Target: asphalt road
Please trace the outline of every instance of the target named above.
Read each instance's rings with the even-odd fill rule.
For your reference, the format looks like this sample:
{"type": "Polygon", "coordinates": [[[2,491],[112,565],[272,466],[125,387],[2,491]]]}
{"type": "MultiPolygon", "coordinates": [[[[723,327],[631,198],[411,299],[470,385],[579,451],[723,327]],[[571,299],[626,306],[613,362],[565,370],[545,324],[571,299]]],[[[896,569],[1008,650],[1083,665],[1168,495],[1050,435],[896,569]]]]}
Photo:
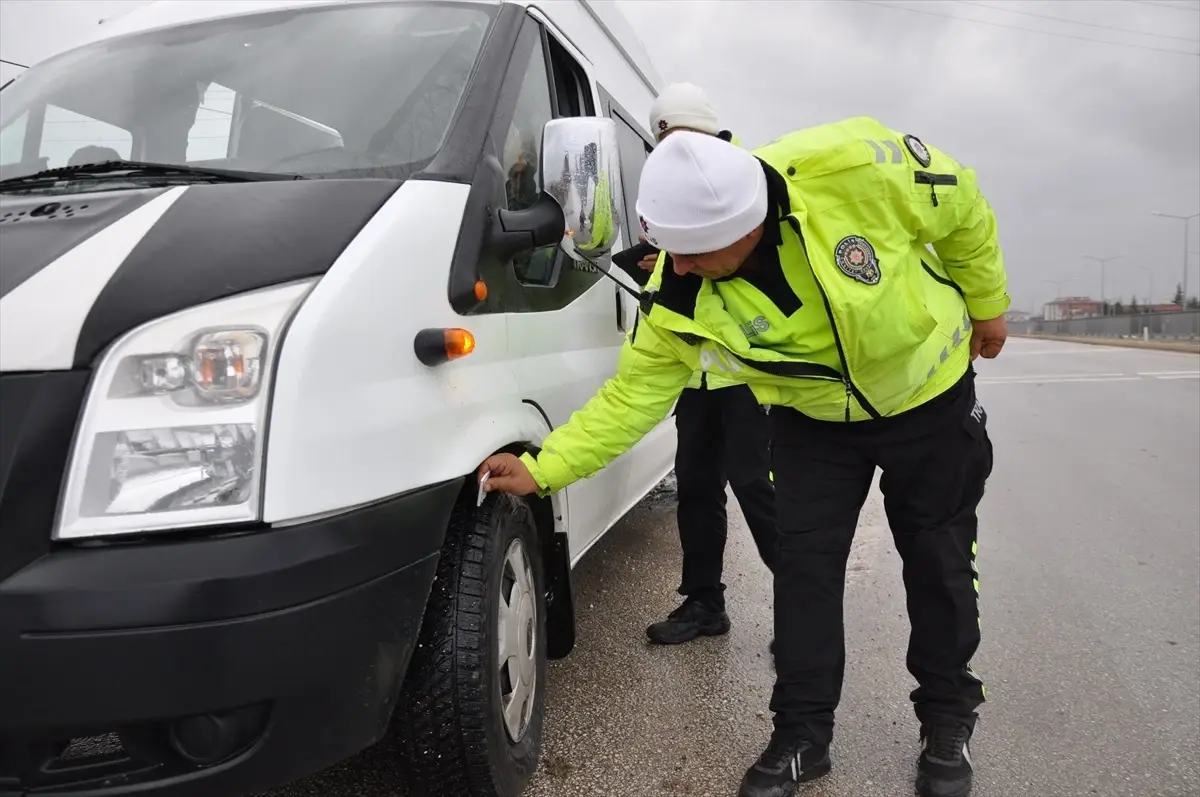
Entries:
{"type": "MultiPolygon", "coordinates": [[[[1000,360],[980,364],[980,393],[989,414],[997,464],[981,513],[980,566],[984,643],[974,665],[990,687],[973,746],[977,797],[1187,797],[1200,796],[1200,356],[1014,338],[1000,360]]],[[[734,797],[741,775],[769,738],[771,583],[731,498],[731,541],[726,560],[731,634],[671,649],[646,646],[643,628],[675,607],[679,552],[675,536],[673,482],[667,481],[623,520],[585,559],[576,574],[581,612],[578,647],[568,659],[551,665],[548,725],[541,768],[528,797],[734,797]]],[[[848,671],[834,749],[835,774],[800,791],[807,797],[894,797],[910,793],[918,736],[907,695],[914,685],[903,664],[907,627],[898,561],[875,492],[862,516],[847,586],[848,671]]],[[[356,759],[269,797],[399,797],[387,741],[356,759]]]]}

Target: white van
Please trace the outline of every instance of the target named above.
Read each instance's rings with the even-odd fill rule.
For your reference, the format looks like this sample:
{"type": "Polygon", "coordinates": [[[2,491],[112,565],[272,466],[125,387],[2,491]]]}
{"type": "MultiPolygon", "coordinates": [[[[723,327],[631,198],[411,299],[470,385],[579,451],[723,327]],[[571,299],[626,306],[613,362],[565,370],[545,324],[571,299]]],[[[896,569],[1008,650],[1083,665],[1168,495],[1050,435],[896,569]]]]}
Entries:
{"type": "Polygon", "coordinates": [[[636,185],[652,139],[643,128],[659,79],[633,33],[611,1],[203,2],[153,2],[98,27],[95,40],[36,65],[3,88],[0,111],[0,793],[102,797],[232,797],[268,789],[342,760],[396,730],[413,794],[518,796],[536,768],[543,731],[547,661],[573,649],[572,565],[672,468],[676,437],[669,420],[609,468],[550,499],[525,501],[495,495],[479,504],[474,469],[492,452],[533,449],[611,376],[638,303],[605,273],[609,253],[626,247],[636,185]]]}

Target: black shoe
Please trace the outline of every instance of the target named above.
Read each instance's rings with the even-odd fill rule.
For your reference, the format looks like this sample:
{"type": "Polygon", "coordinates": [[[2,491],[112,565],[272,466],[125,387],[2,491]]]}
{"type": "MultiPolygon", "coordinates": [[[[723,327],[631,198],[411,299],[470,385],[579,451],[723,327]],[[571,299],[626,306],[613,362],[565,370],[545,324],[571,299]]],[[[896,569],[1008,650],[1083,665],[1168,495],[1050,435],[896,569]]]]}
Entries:
{"type": "Polygon", "coordinates": [[[924,726],[921,733],[923,749],[918,761],[918,772],[916,782],[916,792],[919,797],[967,797],[971,793],[973,772],[969,749],[971,730],[966,724],[948,721],[924,726]]]}
{"type": "Polygon", "coordinates": [[[731,622],[725,610],[705,601],[688,597],[680,607],[670,613],[667,620],[653,624],[645,630],[651,643],[667,645],[681,644],[692,640],[699,636],[716,636],[725,634],[730,630],[731,622]]]}
{"type": "Polygon", "coordinates": [[[831,761],[827,747],[816,745],[792,732],[777,730],[773,734],[769,745],[756,762],[746,772],[738,793],[739,797],[792,797],[798,784],[820,778],[831,771],[831,761]]]}

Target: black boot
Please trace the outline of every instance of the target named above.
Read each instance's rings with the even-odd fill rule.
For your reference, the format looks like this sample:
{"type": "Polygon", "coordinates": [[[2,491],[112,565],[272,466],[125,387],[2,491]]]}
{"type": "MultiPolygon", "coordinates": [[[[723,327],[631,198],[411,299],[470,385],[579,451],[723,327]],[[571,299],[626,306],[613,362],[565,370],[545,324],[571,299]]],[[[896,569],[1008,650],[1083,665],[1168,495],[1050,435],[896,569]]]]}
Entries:
{"type": "Polygon", "coordinates": [[[964,723],[947,720],[923,726],[921,733],[923,749],[918,761],[916,790],[919,797],[967,797],[971,793],[973,772],[969,749],[971,729],[964,723]]]}
{"type": "Polygon", "coordinates": [[[815,745],[794,732],[776,729],[768,746],[756,762],[746,772],[738,793],[738,797],[792,797],[797,784],[817,779],[829,773],[831,769],[831,761],[827,747],[815,745]]]}
{"type": "Polygon", "coordinates": [[[725,634],[730,630],[731,624],[729,617],[723,608],[709,601],[690,597],[663,621],[653,624],[646,629],[647,636],[652,643],[667,645],[681,644],[692,640],[699,636],[716,636],[725,634]]]}

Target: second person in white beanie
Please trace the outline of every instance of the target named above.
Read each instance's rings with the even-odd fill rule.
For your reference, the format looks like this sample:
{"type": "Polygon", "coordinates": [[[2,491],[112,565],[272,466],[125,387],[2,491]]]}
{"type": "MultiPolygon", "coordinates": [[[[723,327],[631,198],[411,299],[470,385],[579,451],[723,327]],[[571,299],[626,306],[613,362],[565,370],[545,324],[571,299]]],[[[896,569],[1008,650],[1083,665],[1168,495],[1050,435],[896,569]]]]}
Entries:
{"type": "MultiPolygon", "coordinates": [[[[702,636],[725,635],[732,625],[726,610],[722,574],[728,529],[726,485],[732,488],[763,562],[771,568],[776,537],[773,483],[770,472],[770,419],[746,384],[697,371],[679,398],[675,412],[678,445],[674,464],[678,497],[677,522],[682,552],[682,575],[678,591],[685,600],[663,620],[646,628],[647,639],[656,644],[681,644],[702,636]]],[[[732,134],[721,129],[715,112],[700,88],[687,82],[668,85],[654,102],[650,117],[651,129],[658,143],[676,131],[700,132],[731,142],[732,134]]],[[[664,252],[649,255],[639,264],[644,271],[631,268],[625,270],[639,285],[644,285],[664,252]]]]}

